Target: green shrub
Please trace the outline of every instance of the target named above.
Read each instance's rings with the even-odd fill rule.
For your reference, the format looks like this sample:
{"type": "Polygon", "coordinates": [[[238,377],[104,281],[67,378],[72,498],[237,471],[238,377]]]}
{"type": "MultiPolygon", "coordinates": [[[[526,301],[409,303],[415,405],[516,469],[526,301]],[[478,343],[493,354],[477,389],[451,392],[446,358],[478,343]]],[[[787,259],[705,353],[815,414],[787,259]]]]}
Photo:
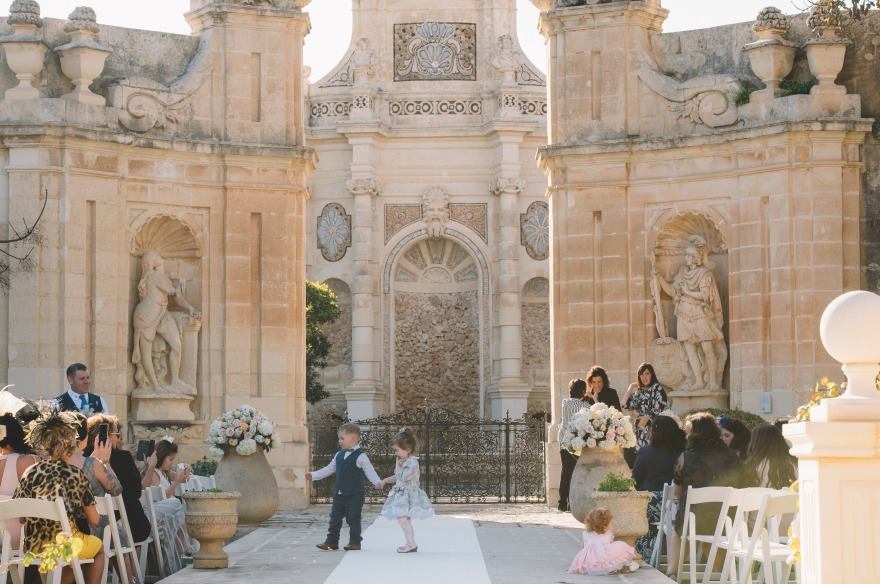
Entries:
{"type": "Polygon", "coordinates": [[[798,95],[802,95],[809,94],[812,87],[817,84],[813,78],[805,81],[799,81],[791,79],[786,79],[781,82],[779,86],[781,91],[781,96],[798,95]]]}
{"type": "Polygon", "coordinates": [[[213,476],[216,472],[218,465],[217,461],[204,457],[192,465],[193,474],[201,476],[213,476]]]}
{"type": "Polygon", "coordinates": [[[597,491],[602,492],[625,492],[635,490],[636,483],[633,479],[625,476],[614,473],[608,473],[596,488],[597,491]]]}
{"type": "Polygon", "coordinates": [[[692,410],[683,415],[683,419],[692,414],[703,412],[708,412],[717,418],[722,416],[738,420],[751,430],[758,425],[767,424],[767,420],[760,416],[755,414],[738,409],[729,409],[705,408],[692,410]]]}
{"type": "Polygon", "coordinates": [[[206,490],[206,492],[213,493],[222,493],[223,491],[223,489],[217,488],[210,488],[206,490]]]}
{"type": "Polygon", "coordinates": [[[750,83],[745,82],[742,87],[736,94],[734,99],[736,106],[741,106],[749,103],[751,94],[758,89],[750,83]]]}

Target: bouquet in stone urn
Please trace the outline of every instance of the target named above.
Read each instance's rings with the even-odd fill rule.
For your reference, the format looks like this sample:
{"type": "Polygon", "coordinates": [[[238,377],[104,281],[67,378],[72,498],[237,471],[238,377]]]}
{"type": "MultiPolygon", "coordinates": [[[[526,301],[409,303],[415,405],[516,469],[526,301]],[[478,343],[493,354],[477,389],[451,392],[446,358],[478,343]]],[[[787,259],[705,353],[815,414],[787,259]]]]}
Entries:
{"type": "Polygon", "coordinates": [[[569,423],[565,426],[561,447],[579,456],[583,448],[595,448],[612,449],[617,447],[634,448],[637,443],[632,424],[629,418],[615,408],[600,402],[593,405],[588,408],[583,408],[573,416],[569,423]]]}
{"type": "Polygon", "coordinates": [[[248,456],[255,453],[259,447],[267,453],[272,449],[273,441],[274,423],[250,405],[243,405],[235,409],[225,412],[222,416],[211,423],[207,441],[211,446],[211,455],[220,456],[229,448],[234,448],[237,453],[242,456],[248,456]]]}

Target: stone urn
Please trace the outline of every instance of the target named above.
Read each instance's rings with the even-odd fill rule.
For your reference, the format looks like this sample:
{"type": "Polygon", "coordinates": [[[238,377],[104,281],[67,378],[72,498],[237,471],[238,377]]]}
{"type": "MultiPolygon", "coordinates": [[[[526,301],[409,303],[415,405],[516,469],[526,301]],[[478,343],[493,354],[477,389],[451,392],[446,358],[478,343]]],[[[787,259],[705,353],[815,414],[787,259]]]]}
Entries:
{"type": "Polygon", "coordinates": [[[185,518],[188,534],[200,542],[200,548],[193,559],[193,567],[197,569],[224,569],[228,567],[228,556],[223,548],[224,542],[234,536],[238,522],[237,505],[241,495],[238,491],[226,492],[204,492],[187,492],[182,496],[187,505],[185,518]]]}
{"type": "Polygon", "coordinates": [[[583,522],[587,514],[597,506],[594,499],[596,487],[610,472],[625,476],[630,476],[630,470],[623,458],[622,450],[618,447],[611,449],[596,448],[583,448],[573,473],[571,483],[569,501],[571,512],[578,521],[583,522]]]}
{"type": "Polygon", "coordinates": [[[843,67],[846,48],[851,42],[840,35],[843,22],[843,16],[834,0],[817,0],[811,8],[807,24],[817,37],[807,41],[804,46],[811,74],[820,82],[811,89],[810,95],[846,95],[846,90],[844,86],[837,85],[835,81],[843,67]]]}
{"type": "Polygon", "coordinates": [[[238,500],[237,510],[239,523],[244,526],[255,526],[272,516],[278,508],[278,489],[276,479],[263,450],[259,448],[254,454],[247,456],[238,455],[234,448],[227,448],[218,466],[215,476],[217,486],[222,489],[231,491],[236,490],[241,491],[242,495],[238,500]]]}
{"type": "Polygon", "coordinates": [[[75,89],[63,98],[91,105],[105,105],[105,98],[92,92],[89,87],[102,71],[107,57],[113,52],[110,48],[95,42],[99,31],[94,10],[88,7],[77,7],[70,15],[63,30],[71,35],[71,42],[53,49],[59,56],[62,72],[73,82],[75,89]]]}
{"type": "Polygon", "coordinates": [[[752,28],[759,40],[744,46],[744,51],[748,54],[752,69],[765,85],[765,89],[752,93],[751,100],[772,99],[780,95],[779,83],[790,73],[793,66],[796,49],[795,44],[782,38],[788,31],[790,26],[786,17],[780,10],[774,7],[767,7],[760,12],[752,28]]]}
{"type": "Polygon", "coordinates": [[[613,519],[613,530],[616,540],[623,540],[633,547],[636,539],[648,533],[649,526],[647,518],[647,507],[651,497],[651,493],[647,491],[637,491],[605,492],[597,491],[592,494],[596,506],[606,508],[611,512],[613,519]]]}
{"type": "Polygon", "coordinates": [[[15,75],[18,81],[17,85],[5,91],[4,98],[6,101],[39,99],[40,95],[39,91],[33,84],[42,71],[47,47],[43,42],[41,29],[43,24],[38,3],[34,0],[15,0],[10,7],[10,12],[6,22],[13,28],[13,34],[0,38],[6,57],[6,63],[15,75]]]}

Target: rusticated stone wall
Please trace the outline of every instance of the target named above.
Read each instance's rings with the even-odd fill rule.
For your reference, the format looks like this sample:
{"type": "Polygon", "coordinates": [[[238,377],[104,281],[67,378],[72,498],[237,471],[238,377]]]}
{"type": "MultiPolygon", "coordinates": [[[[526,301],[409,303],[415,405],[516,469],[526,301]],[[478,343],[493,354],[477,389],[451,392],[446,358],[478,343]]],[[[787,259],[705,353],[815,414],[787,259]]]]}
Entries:
{"type": "Polygon", "coordinates": [[[524,302],[521,309],[522,327],[522,339],[523,373],[525,379],[532,387],[532,394],[529,400],[529,411],[549,411],[550,332],[549,327],[549,304],[545,302],[524,302]]]}
{"type": "Polygon", "coordinates": [[[449,293],[397,293],[395,299],[395,341],[396,363],[395,373],[396,409],[401,410],[423,404],[426,396],[432,406],[443,407],[462,413],[477,414],[479,409],[479,322],[478,293],[474,291],[449,293]]]}

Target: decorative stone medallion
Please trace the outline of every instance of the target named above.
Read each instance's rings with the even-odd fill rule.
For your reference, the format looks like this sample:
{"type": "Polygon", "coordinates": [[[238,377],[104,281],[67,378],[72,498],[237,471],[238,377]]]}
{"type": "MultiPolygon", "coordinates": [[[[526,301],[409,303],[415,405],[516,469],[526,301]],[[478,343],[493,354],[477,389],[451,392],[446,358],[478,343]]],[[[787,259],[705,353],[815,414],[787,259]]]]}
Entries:
{"type": "Polygon", "coordinates": [[[521,244],[526,247],[527,255],[536,260],[546,260],[549,256],[549,240],[550,236],[549,223],[549,211],[547,203],[543,201],[536,201],[529,205],[527,212],[521,215],[521,244]]]}
{"type": "Polygon", "coordinates": [[[472,23],[457,23],[424,22],[394,24],[394,81],[422,81],[459,80],[472,81],[476,80],[476,25],[472,23]]]}
{"type": "Polygon", "coordinates": [[[342,259],[351,245],[351,216],[346,213],[342,205],[335,203],[326,204],[317,220],[317,234],[318,246],[325,260],[335,262],[342,259]]]}
{"type": "Polygon", "coordinates": [[[422,216],[422,206],[419,204],[399,204],[395,205],[385,205],[385,244],[399,231],[405,227],[420,220],[422,216]]]}
{"type": "Polygon", "coordinates": [[[479,234],[484,242],[488,242],[487,213],[487,206],[485,203],[479,204],[453,203],[449,205],[450,209],[450,220],[463,224],[479,234]]]}

